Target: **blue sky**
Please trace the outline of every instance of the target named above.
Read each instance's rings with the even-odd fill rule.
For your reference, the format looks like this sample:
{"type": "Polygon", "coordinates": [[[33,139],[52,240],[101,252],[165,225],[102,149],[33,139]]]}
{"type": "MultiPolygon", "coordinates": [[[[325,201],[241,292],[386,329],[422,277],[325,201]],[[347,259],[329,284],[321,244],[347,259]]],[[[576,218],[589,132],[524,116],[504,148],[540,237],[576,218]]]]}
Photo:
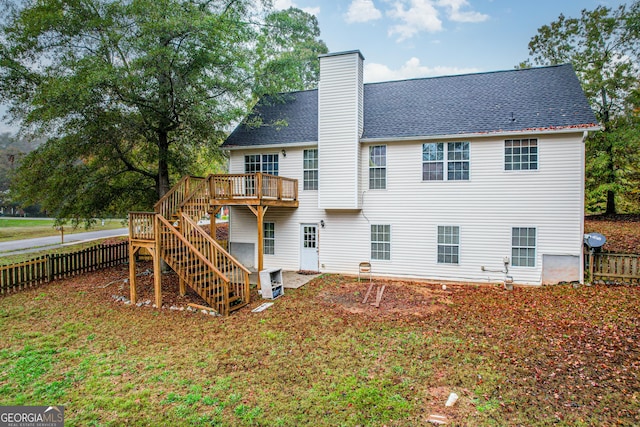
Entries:
{"type": "Polygon", "coordinates": [[[298,7],[317,16],[321,31],[321,36],[331,52],[359,49],[365,58],[365,81],[369,82],[474,72],[511,69],[520,62],[528,58],[528,44],[540,26],[551,23],[562,13],[568,17],[578,17],[582,9],[593,9],[600,5],[615,7],[632,1],[614,0],[336,0],[331,1],[315,0],[273,0],[276,8],[298,7]]]}
{"type": "MultiPolygon", "coordinates": [[[[296,6],[318,17],[322,37],[331,52],[359,49],[365,58],[365,81],[369,82],[510,69],[528,57],[528,43],[539,27],[556,20],[561,13],[569,17],[578,17],[582,9],[593,9],[600,5],[614,7],[632,2],[621,0],[273,0],[275,7],[280,9],[296,6]]],[[[0,132],[13,131],[4,121],[0,121],[0,132]]],[[[0,115],[5,112],[0,106],[0,115]]]]}

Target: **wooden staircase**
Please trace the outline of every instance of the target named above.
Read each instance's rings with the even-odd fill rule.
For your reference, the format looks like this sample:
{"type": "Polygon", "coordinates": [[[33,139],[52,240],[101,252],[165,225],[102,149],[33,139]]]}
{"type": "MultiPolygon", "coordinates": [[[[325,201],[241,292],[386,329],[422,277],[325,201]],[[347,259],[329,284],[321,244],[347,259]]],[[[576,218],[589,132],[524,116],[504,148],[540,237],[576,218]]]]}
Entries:
{"type": "MultiPolygon", "coordinates": [[[[154,207],[155,213],[133,212],[129,213],[130,227],[130,253],[133,254],[142,247],[147,248],[152,254],[159,271],[159,259],[164,260],[179,276],[181,283],[181,293],[184,293],[184,283],[192,288],[214,309],[223,316],[250,303],[249,284],[249,271],[234,258],[209,235],[197,225],[197,221],[211,210],[207,189],[208,179],[186,176],[179,181],[154,207]]],[[[131,274],[131,301],[136,301],[135,274],[131,274]]],[[[161,306],[160,284],[156,283],[156,305],[161,306]]]]}
{"type": "Polygon", "coordinates": [[[225,205],[244,205],[257,216],[258,270],[262,269],[263,243],[262,229],[264,214],[269,207],[298,207],[297,180],[262,173],[244,174],[210,175],[206,178],[185,176],[154,205],[154,212],[130,212],[129,217],[130,274],[131,301],[136,302],[135,253],[142,248],[147,248],[154,260],[154,281],[156,306],[161,307],[160,260],[164,260],[180,277],[180,293],[184,294],[185,284],[191,287],[213,308],[223,316],[250,303],[249,286],[249,271],[215,241],[215,212],[225,205]],[[196,223],[206,214],[211,216],[213,237],[203,231],[196,223]]]}

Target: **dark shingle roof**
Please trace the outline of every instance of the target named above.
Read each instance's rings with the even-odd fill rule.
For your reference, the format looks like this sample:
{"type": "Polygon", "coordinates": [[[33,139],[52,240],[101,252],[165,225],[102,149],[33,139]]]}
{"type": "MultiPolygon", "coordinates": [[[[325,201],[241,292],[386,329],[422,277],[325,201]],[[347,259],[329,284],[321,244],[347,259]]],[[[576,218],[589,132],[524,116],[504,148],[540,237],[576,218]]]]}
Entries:
{"type": "MultiPolygon", "coordinates": [[[[370,139],[432,136],[591,127],[596,125],[596,120],[571,65],[554,66],[538,68],[366,84],[364,88],[364,138],[370,139]]],[[[251,115],[259,115],[265,124],[286,120],[287,126],[269,126],[251,127],[241,123],[225,142],[223,147],[317,142],[317,90],[286,94],[284,102],[259,103],[251,115]]]]}

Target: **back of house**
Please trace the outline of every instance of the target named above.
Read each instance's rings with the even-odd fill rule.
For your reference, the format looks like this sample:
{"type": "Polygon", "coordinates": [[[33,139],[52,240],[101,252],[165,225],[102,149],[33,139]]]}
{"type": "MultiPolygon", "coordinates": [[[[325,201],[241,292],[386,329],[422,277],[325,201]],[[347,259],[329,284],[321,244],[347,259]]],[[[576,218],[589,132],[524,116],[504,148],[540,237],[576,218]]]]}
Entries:
{"type": "Polygon", "coordinates": [[[230,152],[230,174],[267,173],[298,180],[298,207],[271,206],[265,210],[260,245],[256,217],[249,206],[231,206],[229,237],[231,253],[248,267],[258,267],[258,246],[263,246],[265,268],[357,274],[359,262],[370,262],[375,275],[452,281],[531,284],[583,281],[582,256],[584,199],[584,139],[588,132],[599,128],[571,65],[367,84],[363,84],[363,55],[358,51],[321,55],[319,89],[285,94],[259,102],[246,122],[239,125],[222,146],[230,152]]]}

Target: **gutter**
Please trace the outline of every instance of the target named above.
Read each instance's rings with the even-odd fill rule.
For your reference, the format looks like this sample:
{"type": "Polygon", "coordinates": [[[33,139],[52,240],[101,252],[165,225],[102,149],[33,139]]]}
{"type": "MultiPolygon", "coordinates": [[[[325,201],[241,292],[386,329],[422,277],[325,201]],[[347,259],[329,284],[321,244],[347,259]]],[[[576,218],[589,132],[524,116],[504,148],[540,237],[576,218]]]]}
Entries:
{"type": "Polygon", "coordinates": [[[538,134],[542,135],[551,134],[566,134],[583,132],[583,136],[591,131],[597,131],[603,128],[598,125],[590,125],[585,127],[576,127],[549,129],[528,129],[513,131],[504,131],[477,133],[449,134],[425,136],[392,137],[374,138],[361,138],[360,143],[367,143],[392,142],[422,141],[426,141],[450,139],[471,138],[485,138],[496,137],[519,136],[526,134],[538,134]]]}
{"type": "MultiPolygon", "coordinates": [[[[519,136],[527,134],[548,135],[577,133],[583,132],[583,142],[589,132],[598,131],[604,128],[599,125],[590,125],[585,127],[573,127],[549,129],[529,129],[513,131],[506,131],[475,133],[449,134],[422,136],[392,137],[370,138],[361,138],[359,143],[378,143],[422,141],[426,141],[469,138],[481,138],[502,137],[519,136]]],[[[318,141],[310,141],[306,142],[285,143],[238,146],[221,147],[222,149],[231,151],[238,150],[259,149],[263,147],[272,149],[306,147],[313,147],[318,145],[318,141]]]]}

